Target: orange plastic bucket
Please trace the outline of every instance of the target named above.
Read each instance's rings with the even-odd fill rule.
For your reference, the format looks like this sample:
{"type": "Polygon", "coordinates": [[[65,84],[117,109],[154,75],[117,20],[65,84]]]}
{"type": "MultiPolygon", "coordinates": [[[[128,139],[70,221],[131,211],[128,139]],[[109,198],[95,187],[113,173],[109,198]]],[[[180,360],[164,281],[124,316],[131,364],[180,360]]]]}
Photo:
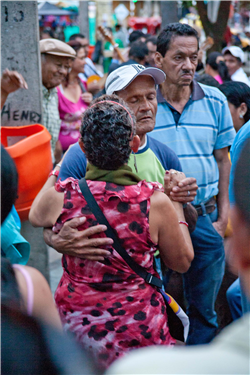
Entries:
{"type": "Polygon", "coordinates": [[[14,160],[16,165],[19,177],[18,196],[15,206],[22,221],[28,220],[28,216],[31,205],[34,199],[46,181],[52,168],[52,161],[50,140],[51,138],[50,134],[44,126],[39,124],[32,124],[32,125],[13,127],[1,127],[1,142],[14,160]]]}

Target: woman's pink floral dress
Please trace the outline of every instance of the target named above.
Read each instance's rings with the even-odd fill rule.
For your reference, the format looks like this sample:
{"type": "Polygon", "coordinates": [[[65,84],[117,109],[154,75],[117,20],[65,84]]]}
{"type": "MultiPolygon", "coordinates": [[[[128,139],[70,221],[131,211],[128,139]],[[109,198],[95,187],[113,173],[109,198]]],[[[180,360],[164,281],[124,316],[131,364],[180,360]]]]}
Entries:
{"type": "MultiPolygon", "coordinates": [[[[91,350],[96,360],[103,368],[107,368],[113,361],[132,349],[152,345],[174,345],[175,341],[169,333],[165,303],[160,293],[132,271],[127,264],[111,246],[106,248],[110,251],[111,256],[103,261],[91,261],[65,255],[62,260],[64,271],[55,294],[56,303],[65,329],[74,333],[77,340],[87,349],[91,350]]],[[[110,224],[116,231],[124,248],[135,261],[157,277],[159,277],[153,267],[153,259],[156,248],[150,237],[148,220],[150,205],[150,198],[155,190],[162,190],[162,186],[157,183],[149,183],[141,180],[137,185],[123,186],[101,181],[87,181],[91,191],[110,224]]],[[[57,191],[64,192],[64,206],[53,231],[58,232],[65,221],[75,217],[86,216],[88,221],[79,230],[85,229],[98,223],[81,193],[77,180],[70,178],[63,182],[59,181],[56,185],[57,191]]],[[[105,237],[103,233],[98,237],[105,237]]]]}

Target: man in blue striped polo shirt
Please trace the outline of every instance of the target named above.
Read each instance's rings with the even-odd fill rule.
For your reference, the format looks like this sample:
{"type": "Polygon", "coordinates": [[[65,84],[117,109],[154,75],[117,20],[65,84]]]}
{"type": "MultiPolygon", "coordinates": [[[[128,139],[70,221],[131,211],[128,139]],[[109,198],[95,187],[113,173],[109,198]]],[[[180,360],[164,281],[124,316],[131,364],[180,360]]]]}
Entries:
{"type": "Polygon", "coordinates": [[[209,342],[216,335],[217,323],[217,318],[214,308],[215,302],[224,273],[224,253],[223,238],[227,224],[229,211],[228,188],[230,165],[228,157],[228,147],[232,144],[235,134],[226,98],[218,89],[199,84],[193,80],[198,60],[198,36],[196,31],[188,25],[176,23],[167,26],[160,34],[157,41],[157,50],[155,58],[156,66],[164,71],[167,79],[160,86],[158,93],[158,108],[155,128],[151,136],[172,148],[178,156],[184,173],[197,179],[198,189],[197,196],[193,202],[199,214],[196,229],[191,236],[195,252],[195,257],[189,270],[184,276],[184,284],[188,307],[187,311],[190,319],[190,331],[187,344],[201,344],[209,342]]]}

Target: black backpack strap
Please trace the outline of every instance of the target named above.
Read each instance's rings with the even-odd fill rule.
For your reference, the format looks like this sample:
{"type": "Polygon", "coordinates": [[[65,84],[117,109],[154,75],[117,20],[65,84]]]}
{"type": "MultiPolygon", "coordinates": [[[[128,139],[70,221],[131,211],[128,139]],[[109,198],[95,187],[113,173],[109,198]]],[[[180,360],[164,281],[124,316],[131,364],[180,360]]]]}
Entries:
{"type": "Polygon", "coordinates": [[[113,246],[115,249],[126,262],[134,272],[144,279],[147,283],[155,286],[161,289],[162,285],[162,280],[149,273],[141,266],[135,262],[121,245],[118,236],[110,225],[105,216],[101,210],[94,197],[90,191],[85,178],[82,178],[79,182],[79,186],[83,195],[89,206],[92,212],[95,216],[99,224],[105,225],[107,228],[106,232],[107,237],[112,238],[114,242],[113,246]]]}

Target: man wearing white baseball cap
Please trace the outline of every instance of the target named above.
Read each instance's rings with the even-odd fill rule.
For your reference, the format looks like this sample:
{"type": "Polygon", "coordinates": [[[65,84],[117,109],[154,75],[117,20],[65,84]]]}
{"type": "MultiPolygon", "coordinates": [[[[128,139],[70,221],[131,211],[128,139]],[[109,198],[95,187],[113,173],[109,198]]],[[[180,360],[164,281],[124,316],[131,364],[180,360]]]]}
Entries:
{"type": "Polygon", "coordinates": [[[127,86],[128,86],[139,76],[150,76],[154,79],[155,85],[162,83],[165,79],[165,74],[159,69],[152,67],[146,69],[143,65],[137,64],[132,64],[130,65],[126,65],[115,70],[108,76],[105,84],[106,94],[110,95],[121,90],[125,90],[127,86]]]}
{"type": "Polygon", "coordinates": [[[250,82],[247,76],[242,67],[244,62],[244,53],[240,47],[236,46],[231,46],[229,47],[225,47],[222,51],[227,68],[232,81],[236,81],[243,82],[250,86],[250,82]]]}
{"type": "MultiPolygon", "coordinates": [[[[134,64],[118,68],[109,75],[106,82],[106,92],[109,96],[114,93],[123,98],[134,113],[136,118],[136,131],[140,138],[140,147],[136,155],[136,161],[139,177],[148,181],[157,181],[164,184],[164,177],[165,171],[170,169],[181,170],[181,165],[175,153],[168,147],[148,136],[147,133],[154,129],[157,109],[156,86],[165,80],[165,74],[160,69],[154,68],[146,68],[138,64],[134,64]]],[[[45,242],[61,253],[75,256],[79,256],[84,259],[97,260],[103,260],[109,253],[101,247],[106,243],[99,243],[100,239],[96,239],[88,238],[90,234],[84,231],[78,231],[76,227],[82,224],[75,221],[80,220],[76,218],[64,224],[60,232],[56,235],[49,229],[45,229],[44,234],[45,242]]],[[[78,143],[75,143],[67,152],[63,160],[60,170],[59,177],[63,180],[69,177],[80,179],[85,176],[87,160],[78,143]]],[[[196,194],[197,186],[195,178],[189,177],[182,181],[183,186],[176,193],[175,189],[171,192],[171,196],[177,201],[184,203],[191,202],[194,198],[196,194]]],[[[91,235],[104,231],[98,225],[92,228],[91,235]]],[[[134,160],[133,155],[129,160],[128,164],[135,173],[134,160]]],[[[33,225],[39,226],[39,212],[37,212],[36,221],[33,225]]],[[[193,207],[188,204],[187,211],[193,207]]],[[[33,205],[33,213],[36,209],[33,205]]],[[[51,184],[56,182],[56,178],[51,184]]]]}
{"type": "Polygon", "coordinates": [[[57,39],[44,39],[39,42],[41,57],[42,85],[43,109],[43,125],[47,128],[51,135],[52,159],[58,162],[61,158],[61,149],[59,149],[59,143],[57,142],[60,129],[61,120],[60,119],[58,109],[58,96],[55,87],[60,85],[63,80],[66,76],[71,65],[72,60],[76,55],[74,49],[67,44],[57,39]]]}

